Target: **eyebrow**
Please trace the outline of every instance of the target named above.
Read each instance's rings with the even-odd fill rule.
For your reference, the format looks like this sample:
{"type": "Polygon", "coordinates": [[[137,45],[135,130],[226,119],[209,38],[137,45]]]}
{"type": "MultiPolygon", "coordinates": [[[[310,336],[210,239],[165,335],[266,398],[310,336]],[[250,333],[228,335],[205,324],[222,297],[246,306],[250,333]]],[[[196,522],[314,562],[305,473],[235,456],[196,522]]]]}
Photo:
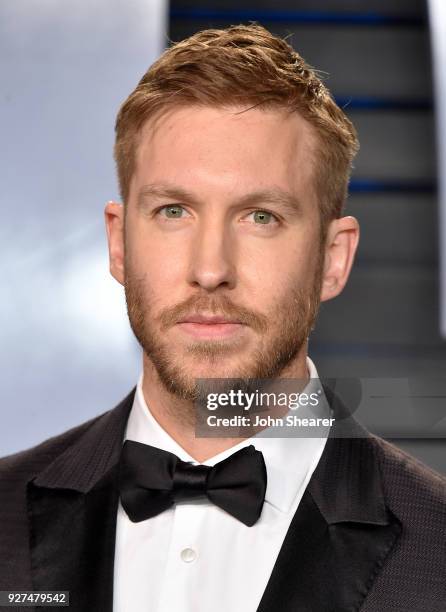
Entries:
{"type": "MultiPolygon", "coordinates": [[[[275,204],[279,206],[293,214],[302,213],[302,208],[298,199],[292,194],[279,188],[274,187],[267,189],[254,191],[239,198],[234,203],[240,206],[247,206],[256,205],[260,203],[266,203],[275,204]]],[[[151,183],[143,186],[139,192],[137,199],[137,204],[138,208],[143,208],[148,199],[159,198],[179,200],[197,205],[200,205],[200,200],[192,193],[180,187],[166,183],[151,183]]]]}

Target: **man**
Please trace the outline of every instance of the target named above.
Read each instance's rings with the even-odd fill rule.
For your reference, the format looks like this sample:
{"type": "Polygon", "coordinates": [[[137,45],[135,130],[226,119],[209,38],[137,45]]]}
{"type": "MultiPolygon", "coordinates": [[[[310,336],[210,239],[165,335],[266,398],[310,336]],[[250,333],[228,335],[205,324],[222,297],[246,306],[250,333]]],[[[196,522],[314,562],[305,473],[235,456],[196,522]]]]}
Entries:
{"type": "MultiPolygon", "coordinates": [[[[197,437],[195,431],[197,379],[303,379],[308,394],[318,390],[317,371],[307,355],[307,341],[320,303],[339,295],[347,281],[360,234],[356,219],[342,216],[351,165],[358,146],[353,127],[314,73],[290,46],[258,25],[203,31],[167,50],[148,71],[121,108],[117,119],[115,155],[123,203],[108,202],[105,212],[112,275],[125,287],[130,324],[143,349],[143,373],[136,388],[115,409],[28,451],[1,460],[0,589],[69,592],[72,611],[289,611],[438,612],[446,610],[446,503],[445,480],[422,465],[354,424],[351,437],[330,436],[285,438],[263,436],[197,437]]],[[[321,402],[323,414],[342,414],[338,400],[327,391],[328,405],[321,402]]]]}

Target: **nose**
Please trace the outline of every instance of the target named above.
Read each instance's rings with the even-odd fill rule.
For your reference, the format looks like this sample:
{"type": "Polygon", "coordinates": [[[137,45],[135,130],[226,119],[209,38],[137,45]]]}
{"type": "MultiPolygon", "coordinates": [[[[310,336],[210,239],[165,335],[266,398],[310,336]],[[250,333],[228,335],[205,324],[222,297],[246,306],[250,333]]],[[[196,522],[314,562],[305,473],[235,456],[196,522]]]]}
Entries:
{"type": "Polygon", "coordinates": [[[223,286],[227,289],[234,289],[236,282],[236,273],[234,260],[236,256],[234,238],[231,233],[231,228],[227,226],[224,220],[213,215],[212,219],[203,219],[197,228],[192,242],[188,279],[189,283],[208,291],[213,291],[223,286]]]}

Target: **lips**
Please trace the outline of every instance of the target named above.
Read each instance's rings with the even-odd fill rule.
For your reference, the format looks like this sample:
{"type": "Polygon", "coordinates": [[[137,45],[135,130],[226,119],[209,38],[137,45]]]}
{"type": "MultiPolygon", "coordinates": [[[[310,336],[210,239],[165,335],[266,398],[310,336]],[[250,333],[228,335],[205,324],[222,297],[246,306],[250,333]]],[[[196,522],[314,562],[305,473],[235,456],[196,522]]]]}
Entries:
{"type": "Polygon", "coordinates": [[[193,323],[206,325],[229,324],[241,324],[240,320],[226,318],[221,316],[215,315],[201,315],[193,314],[195,315],[190,315],[180,320],[179,323],[193,323]]]}
{"type": "Polygon", "coordinates": [[[177,328],[189,338],[193,338],[197,341],[204,340],[217,340],[230,339],[245,330],[246,326],[236,319],[219,315],[209,314],[191,314],[178,321],[177,328]]]}

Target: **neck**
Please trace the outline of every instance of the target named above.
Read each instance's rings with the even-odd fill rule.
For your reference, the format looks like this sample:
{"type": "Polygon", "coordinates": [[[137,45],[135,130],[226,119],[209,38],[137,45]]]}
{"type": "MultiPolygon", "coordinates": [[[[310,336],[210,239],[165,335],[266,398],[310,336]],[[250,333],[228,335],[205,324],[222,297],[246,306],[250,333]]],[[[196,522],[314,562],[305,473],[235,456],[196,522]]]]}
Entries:
{"type": "MultiPolygon", "coordinates": [[[[244,440],[247,437],[221,438],[196,438],[193,420],[184,416],[194,414],[193,402],[182,399],[168,391],[159,378],[157,371],[148,357],[144,353],[143,360],[143,383],[142,388],[145,401],[152,415],[162,428],[195,460],[201,463],[225,450],[234,446],[244,440]]],[[[293,361],[283,370],[278,378],[294,378],[307,381],[309,377],[306,362],[306,344],[293,361]]]]}

